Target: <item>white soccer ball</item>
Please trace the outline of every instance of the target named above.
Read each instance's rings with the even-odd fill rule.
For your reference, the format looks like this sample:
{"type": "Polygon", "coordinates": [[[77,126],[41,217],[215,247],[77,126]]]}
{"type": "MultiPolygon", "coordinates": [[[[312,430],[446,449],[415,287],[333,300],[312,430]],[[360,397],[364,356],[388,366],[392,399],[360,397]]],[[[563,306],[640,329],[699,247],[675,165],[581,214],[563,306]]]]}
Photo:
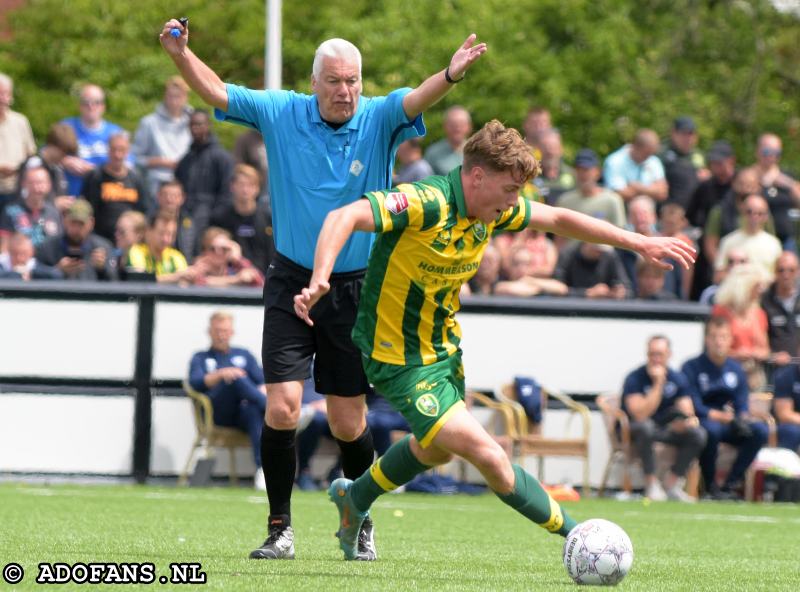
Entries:
{"type": "Polygon", "coordinates": [[[630,569],[633,561],[633,549],[631,541],[627,534],[617,525],[604,519],[590,519],[575,526],[568,535],[564,543],[563,561],[569,575],[577,584],[600,585],[616,585],[623,579],[630,569]]]}

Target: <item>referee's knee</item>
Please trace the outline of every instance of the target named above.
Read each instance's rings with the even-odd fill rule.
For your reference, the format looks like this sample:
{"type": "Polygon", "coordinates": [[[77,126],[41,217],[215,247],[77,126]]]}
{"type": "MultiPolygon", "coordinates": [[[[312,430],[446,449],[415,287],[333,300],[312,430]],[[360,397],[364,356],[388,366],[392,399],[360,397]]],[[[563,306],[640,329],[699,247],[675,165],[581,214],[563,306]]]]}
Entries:
{"type": "Polygon", "coordinates": [[[296,427],[299,420],[301,405],[293,405],[287,402],[271,402],[268,398],[266,412],[266,424],[274,429],[285,430],[292,429],[296,427]]]}
{"type": "Polygon", "coordinates": [[[355,413],[343,416],[339,414],[335,416],[329,413],[328,418],[332,434],[336,439],[351,443],[363,434],[366,427],[366,417],[355,413]]]}

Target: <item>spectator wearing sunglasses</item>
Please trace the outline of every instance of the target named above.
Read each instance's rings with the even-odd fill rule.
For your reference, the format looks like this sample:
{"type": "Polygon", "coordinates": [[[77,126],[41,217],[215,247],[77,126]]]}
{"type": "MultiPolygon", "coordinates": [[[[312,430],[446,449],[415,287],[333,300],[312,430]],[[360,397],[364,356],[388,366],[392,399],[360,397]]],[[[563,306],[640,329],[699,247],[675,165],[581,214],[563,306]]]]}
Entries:
{"type": "Polygon", "coordinates": [[[776,233],[786,250],[795,250],[797,246],[797,233],[793,221],[789,215],[789,211],[800,206],[800,183],[780,168],[780,161],[782,154],[782,141],[777,135],[766,133],[760,136],[757,147],[756,162],[751,168],[756,171],[763,189],[762,193],[766,199],[775,222],[776,233]]]}
{"type": "Polygon", "coordinates": [[[731,248],[737,247],[744,251],[751,264],[758,266],[771,281],[775,268],[775,264],[783,249],[779,240],[765,230],[770,211],[767,202],[761,195],[752,194],[745,198],[742,211],[743,216],[740,228],[721,239],[715,267],[718,271],[727,265],[727,255],[731,248]]]}

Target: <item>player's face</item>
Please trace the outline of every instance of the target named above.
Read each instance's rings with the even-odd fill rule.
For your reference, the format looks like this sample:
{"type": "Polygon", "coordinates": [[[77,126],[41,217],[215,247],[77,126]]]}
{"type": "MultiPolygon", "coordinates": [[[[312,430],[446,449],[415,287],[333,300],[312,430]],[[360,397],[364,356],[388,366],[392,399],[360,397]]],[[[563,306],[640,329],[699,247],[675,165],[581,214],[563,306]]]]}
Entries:
{"type": "Polygon", "coordinates": [[[209,331],[209,335],[212,340],[212,349],[226,351],[229,347],[230,341],[233,335],[233,330],[232,321],[225,319],[217,319],[210,324],[209,331]]]}
{"type": "Polygon", "coordinates": [[[356,112],[362,89],[362,82],[357,64],[346,61],[340,58],[324,58],[319,78],[312,76],[312,88],[317,97],[321,117],[327,121],[334,123],[344,123],[351,119],[356,112]]]}
{"type": "Polygon", "coordinates": [[[501,172],[496,172],[486,169],[475,168],[473,181],[475,188],[473,203],[468,205],[468,211],[469,215],[477,218],[486,223],[493,222],[503,211],[516,206],[522,183],[515,179],[511,172],[507,171],[501,172]]]}
{"type": "Polygon", "coordinates": [[[710,327],[706,334],[705,341],[706,350],[711,358],[720,359],[726,358],[729,354],[732,343],[732,333],[729,326],[725,325],[722,326],[710,327]]]}

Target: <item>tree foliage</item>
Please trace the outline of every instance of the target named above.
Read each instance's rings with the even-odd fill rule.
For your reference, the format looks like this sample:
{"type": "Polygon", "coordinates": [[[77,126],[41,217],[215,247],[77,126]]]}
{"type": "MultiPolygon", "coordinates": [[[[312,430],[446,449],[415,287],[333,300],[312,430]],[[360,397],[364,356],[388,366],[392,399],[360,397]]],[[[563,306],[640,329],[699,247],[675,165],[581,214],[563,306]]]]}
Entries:
{"type": "MultiPolygon", "coordinates": [[[[550,107],[570,153],[586,145],[605,155],[630,137],[635,128],[648,126],[665,135],[675,115],[690,114],[698,121],[703,146],[720,137],[732,140],[743,163],[752,160],[753,142],[760,131],[775,131],[785,139],[785,161],[800,169],[800,20],[775,11],[768,0],[445,0],[341,0],[335,3],[283,2],[283,87],[307,92],[314,49],[324,38],[346,37],[360,47],[364,58],[365,95],[384,93],[400,86],[415,86],[428,75],[445,67],[456,47],[474,30],[491,49],[468,75],[468,79],[426,115],[430,140],[439,137],[443,107],[458,103],[469,108],[478,124],[495,117],[519,127],[530,104],[550,107]]],[[[157,43],[157,35],[167,16],[190,16],[191,48],[224,79],[258,87],[263,84],[265,7],[263,0],[216,3],[197,0],[176,0],[165,10],[163,1],[109,2],[102,0],[32,0],[9,16],[14,37],[0,46],[0,68],[16,79],[16,108],[28,115],[39,139],[52,122],[77,112],[75,93],[79,84],[90,81],[106,87],[109,99],[108,117],[130,129],[160,100],[164,80],[177,71],[157,43]]],[[[228,143],[239,129],[218,124],[217,129],[228,143]]]]}

